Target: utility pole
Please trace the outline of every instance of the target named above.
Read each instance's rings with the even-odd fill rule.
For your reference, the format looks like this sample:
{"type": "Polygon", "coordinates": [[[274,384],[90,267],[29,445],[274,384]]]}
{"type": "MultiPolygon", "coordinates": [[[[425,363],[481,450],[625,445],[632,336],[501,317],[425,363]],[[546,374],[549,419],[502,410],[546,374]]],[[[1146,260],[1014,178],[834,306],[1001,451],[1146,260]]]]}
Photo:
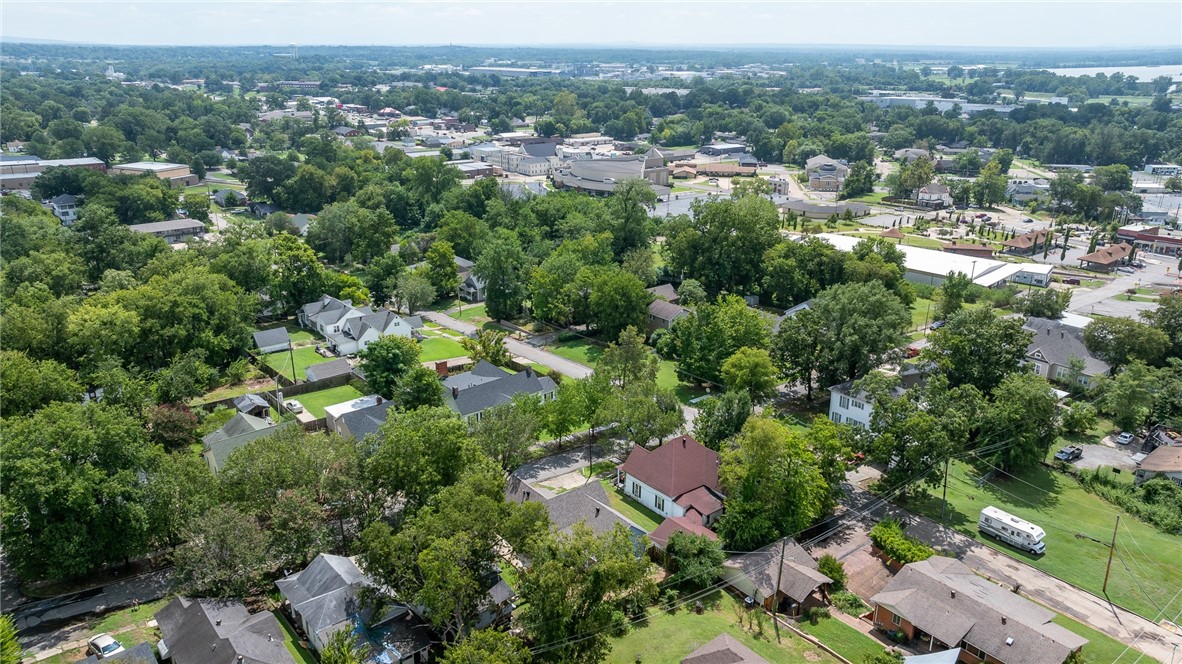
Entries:
{"type": "Polygon", "coordinates": [[[1107,563],[1105,575],[1102,588],[1102,592],[1107,596],[1106,589],[1109,577],[1110,570],[1115,548],[1115,541],[1120,522],[1120,515],[1118,514],[1116,518],[1116,524],[1114,528],[1113,534],[1110,546],[1110,552],[1107,563]]]}
{"type": "MultiPolygon", "coordinates": [[[[786,537],[781,540],[780,564],[779,565],[776,584],[773,590],[773,598],[778,599],[782,577],[787,538],[786,537]]],[[[779,621],[776,615],[778,607],[778,600],[772,611],[774,628],[776,633],[777,643],[781,642],[779,626],[779,621]]]]}
{"type": "Polygon", "coordinates": [[[948,476],[950,461],[950,456],[945,459],[944,479],[943,484],[943,492],[941,510],[941,517],[940,522],[945,524],[945,512],[947,505],[947,494],[948,476]]]}

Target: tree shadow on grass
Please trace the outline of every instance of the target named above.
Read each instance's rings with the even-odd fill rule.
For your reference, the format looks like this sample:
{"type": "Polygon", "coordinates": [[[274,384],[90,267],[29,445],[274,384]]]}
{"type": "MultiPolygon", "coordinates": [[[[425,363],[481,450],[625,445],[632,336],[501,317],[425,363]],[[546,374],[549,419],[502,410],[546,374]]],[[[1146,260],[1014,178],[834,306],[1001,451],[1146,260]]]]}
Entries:
{"type": "Polygon", "coordinates": [[[1058,479],[1049,468],[1040,464],[1013,474],[1002,471],[994,471],[987,481],[980,483],[979,489],[997,502],[1022,508],[1032,508],[1040,510],[1049,510],[1058,507],[1060,502],[1059,495],[1060,488],[1058,479]]]}

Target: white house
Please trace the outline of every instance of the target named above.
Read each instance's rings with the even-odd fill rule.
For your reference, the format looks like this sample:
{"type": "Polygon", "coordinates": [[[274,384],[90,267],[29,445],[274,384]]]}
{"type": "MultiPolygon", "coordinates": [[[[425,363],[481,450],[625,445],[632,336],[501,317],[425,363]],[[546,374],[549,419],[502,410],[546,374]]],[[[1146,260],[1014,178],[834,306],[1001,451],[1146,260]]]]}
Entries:
{"type": "Polygon", "coordinates": [[[945,185],[937,183],[931,183],[919,189],[917,193],[917,204],[922,207],[938,209],[952,205],[953,201],[950,192],[949,188],[945,185]]]}
{"type": "Polygon", "coordinates": [[[52,212],[61,222],[66,227],[72,226],[78,217],[79,207],[77,198],[69,194],[61,194],[49,200],[49,204],[52,212]]]}
{"type": "MultiPolygon", "coordinates": [[[[411,325],[400,316],[386,309],[381,309],[375,312],[365,313],[360,316],[351,316],[342,323],[340,332],[327,334],[329,348],[339,355],[351,355],[366,350],[369,344],[384,336],[410,337],[412,332],[411,325]]],[[[358,311],[368,311],[367,307],[358,311]]]]}
{"type": "Polygon", "coordinates": [[[411,325],[400,316],[386,309],[374,311],[371,307],[354,308],[349,300],[343,301],[325,294],[316,302],[306,304],[298,311],[298,320],[302,327],[315,329],[327,339],[329,348],[339,355],[349,355],[365,350],[370,343],[383,336],[393,335],[411,337],[411,325]]]}
{"type": "Polygon", "coordinates": [[[655,512],[667,518],[687,517],[709,528],[722,513],[724,495],[720,492],[718,479],[719,455],[689,436],[678,436],[652,451],[640,446],[634,446],[625,462],[617,467],[617,481],[627,494],[655,512]]]}
{"type": "MultiPolygon", "coordinates": [[[[831,395],[829,410],[829,417],[833,422],[863,429],[869,428],[873,411],[873,402],[869,394],[853,388],[855,381],[848,381],[829,387],[831,395]]],[[[899,383],[893,390],[893,396],[900,396],[908,389],[922,382],[924,374],[914,367],[909,367],[898,373],[899,383]]]]}

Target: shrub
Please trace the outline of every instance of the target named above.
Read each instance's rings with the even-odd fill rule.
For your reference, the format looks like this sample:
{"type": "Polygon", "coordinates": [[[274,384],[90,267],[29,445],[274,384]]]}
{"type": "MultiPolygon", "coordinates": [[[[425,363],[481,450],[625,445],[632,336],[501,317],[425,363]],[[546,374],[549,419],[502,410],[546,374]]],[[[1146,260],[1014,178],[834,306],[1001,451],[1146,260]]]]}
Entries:
{"type": "Polygon", "coordinates": [[[869,536],[874,545],[892,560],[903,565],[928,559],[935,554],[934,549],[904,534],[902,526],[899,522],[891,519],[887,519],[878,523],[871,529],[869,536]]]}
{"type": "Polygon", "coordinates": [[[1096,468],[1079,474],[1081,486],[1086,490],[1103,498],[1114,505],[1149,523],[1162,532],[1177,534],[1182,532],[1182,488],[1166,477],[1156,477],[1136,486],[1117,480],[1107,468],[1096,468]]]}
{"type": "Polygon", "coordinates": [[[815,606],[808,609],[804,612],[804,618],[811,624],[815,625],[824,619],[829,619],[831,615],[826,607],[815,606]]]}
{"type": "Polygon", "coordinates": [[[844,589],[847,578],[847,575],[843,564],[830,554],[824,554],[818,561],[818,570],[823,574],[833,580],[831,588],[836,591],[844,589]]]}
{"type": "Polygon", "coordinates": [[[863,614],[869,607],[857,595],[847,590],[841,590],[830,594],[831,603],[841,611],[848,615],[857,616],[863,614]]]}

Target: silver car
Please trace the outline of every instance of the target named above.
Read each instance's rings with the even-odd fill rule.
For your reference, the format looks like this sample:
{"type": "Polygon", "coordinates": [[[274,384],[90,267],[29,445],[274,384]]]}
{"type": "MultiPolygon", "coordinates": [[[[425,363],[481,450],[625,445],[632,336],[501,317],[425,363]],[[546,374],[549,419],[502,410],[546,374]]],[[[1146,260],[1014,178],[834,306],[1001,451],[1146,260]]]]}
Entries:
{"type": "Polygon", "coordinates": [[[87,648],[88,654],[92,655],[101,660],[121,652],[125,650],[123,646],[109,634],[103,633],[90,638],[87,644],[87,648]]]}

